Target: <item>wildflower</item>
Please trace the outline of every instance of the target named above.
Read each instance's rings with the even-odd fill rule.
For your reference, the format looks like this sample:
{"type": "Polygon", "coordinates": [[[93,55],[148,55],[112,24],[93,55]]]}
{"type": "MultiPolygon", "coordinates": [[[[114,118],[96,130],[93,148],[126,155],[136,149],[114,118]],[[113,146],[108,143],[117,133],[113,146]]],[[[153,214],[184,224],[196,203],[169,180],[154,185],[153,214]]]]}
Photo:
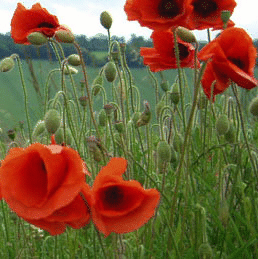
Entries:
{"type": "Polygon", "coordinates": [[[47,37],[53,37],[56,31],[64,26],[60,26],[59,22],[56,16],[50,14],[46,9],[41,7],[40,3],[34,4],[31,9],[27,9],[20,3],[18,3],[11,22],[11,35],[15,43],[24,44],[31,44],[27,39],[28,35],[29,35],[33,32],[40,32],[47,37]]]}
{"type": "MultiPolygon", "coordinates": [[[[191,30],[196,29],[200,30],[210,28],[219,29],[223,29],[223,22],[221,18],[221,15],[222,11],[226,10],[230,12],[232,14],[236,5],[236,4],[235,0],[190,0],[190,4],[193,8],[191,13],[188,19],[188,23],[186,27],[191,30]]],[[[231,21],[228,22],[228,27],[231,27],[235,24],[231,21]]]]}
{"type": "Polygon", "coordinates": [[[125,233],[133,231],[139,228],[149,220],[154,215],[155,209],[159,203],[160,195],[158,191],[154,189],[145,190],[140,184],[140,183],[134,180],[126,181],[123,180],[122,176],[126,169],[127,163],[125,159],[121,158],[112,158],[108,164],[100,171],[95,180],[92,189],[92,198],[93,196],[91,207],[92,219],[97,228],[107,236],[112,232],[117,233],[125,233]]]}
{"type": "Polygon", "coordinates": [[[39,143],[35,143],[26,148],[12,148],[2,162],[0,169],[0,185],[3,198],[9,206],[17,215],[30,223],[47,231],[52,235],[60,234],[64,232],[67,225],[77,229],[83,227],[89,222],[90,216],[86,205],[84,199],[90,199],[90,188],[85,182],[85,173],[87,173],[84,163],[77,152],[71,148],[59,146],[54,143],[50,145],[44,145],[39,143]],[[81,196],[83,192],[84,200],[81,196]]]}
{"type": "Polygon", "coordinates": [[[257,53],[250,36],[241,28],[232,27],[225,30],[218,37],[208,44],[199,52],[198,56],[200,60],[208,62],[201,82],[205,93],[208,98],[214,97],[214,96],[223,92],[227,89],[232,81],[233,81],[243,88],[250,89],[258,85],[258,81],[254,77],[254,70],[257,53]]]}
{"type": "MultiPolygon", "coordinates": [[[[150,48],[142,47],[139,53],[143,56],[144,64],[150,67],[151,71],[156,72],[169,69],[173,69],[177,68],[176,58],[175,53],[175,49],[173,33],[170,29],[165,31],[154,31],[151,36],[153,40],[154,48],[150,48]]],[[[178,42],[180,61],[180,67],[194,67],[194,53],[195,51],[193,45],[190,44],[183,41],[179,38],[177,38],[178,42]]]]}
{"type": "Polygon", "coordinates": [[[142,0],[127,0],[125,4],[124,9],[127,15],[129,21],[137,20],[141,26],[145,26],[151,29],[165,30],[174,27],[181,26],[185,26],[187,19],[193,7],[189,4],[189,0],[180,0],[182,1],[174,0],[148,0],[150,1],[142,0]]]}

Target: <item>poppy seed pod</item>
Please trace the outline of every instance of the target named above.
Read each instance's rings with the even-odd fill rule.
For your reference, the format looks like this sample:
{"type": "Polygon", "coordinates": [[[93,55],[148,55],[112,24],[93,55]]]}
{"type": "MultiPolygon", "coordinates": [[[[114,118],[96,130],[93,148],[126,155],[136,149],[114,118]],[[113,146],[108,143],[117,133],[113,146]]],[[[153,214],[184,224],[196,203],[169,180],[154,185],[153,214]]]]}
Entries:
{"type": "Polygon", "coordinates": [[[221,115],[220,115],[216,122],[216,130],[220,136],[221,135],[226,134],[229,129],[230,123],[229,125],[229,121],[227,115],[223,114],[221,115]]]}
{"type": "Polygon", "coordinates": [[[58,30],[55,34],[55,38],[56,36],[57,41],[64,43],[73,43],[75,41],[75,37],[71,31],[67,29],[68,30],[62,29],[64,30],[58,30]]]}
{"type": "Polygon", "coordinates": [[[179,26],[176,31],[177,34],[179,38],[185,42],[190,43],[192,43],[197,42],[194,34],[189,30],[183,27],[179,26]]]}
{"type": "Polygon", "coordinates": [[[104,72],[105,76],[108,82],[113,82],[115,80],[117,72],[116,69],[114,62],[110,61],[105,65],[104,72]]]}
{"type": "Polygon", "coordinates": [[[1,60],[0,65],[0,72],[7,72],[12,70],[15,65],[14,59],[10,57],[6,57],[8,58],[3,58],[5,59],[1,60]]]}
{"type": "Polygon", "coordinates": [[[79,55],[75,54],[71,54],[68,58],[68,63],[73,66],[78,66],[82,63],[81,62],[79,55]]]}
{"type": "Polygon", "coordinates": [[[101,24],[104,28],[109,30],[111,28],[112,22],[112,18],[110,14],[108,13],[110,12],[104,11],[103,11],[100,16],[100,22],[101,24]]]}
{"type": "Polygon", "coordinates": [[[46,128],[49,133],[54,134],[60,126],[61,121],[59,112],[58,111],[54,109],[50,109],[45,115],[45,120],[44,118],[46,128]]]}
{"type": "Polygon", "coordinates": [[[27,39],[31,44],[39,46],[47,43],[48,39],[43,33],[39,32],[34,32],[30,33],[27,37],[27,39]]]}
{"type": "Polygon", "coordinates": [[[157,152],[159,161],[160,160],[164,163],[166,162],[170,162],[171,158],[171,148],[169,144],[165,141],[160,141],[157,146],[157,152]]]}
{"type": "Polygon", "coordinates": [[[40,136],[45,130],[46,129],[45,124],[46,123],[42,120],[39,120],[34,128],[32,135],[36,137],[40,136]]]}
{"type": "Polygon", "coordinates": [[[257,116],[258,116],[258,97],[257,97],[253,99],[250,104],[249,109],[252,115],[257,116]]]}

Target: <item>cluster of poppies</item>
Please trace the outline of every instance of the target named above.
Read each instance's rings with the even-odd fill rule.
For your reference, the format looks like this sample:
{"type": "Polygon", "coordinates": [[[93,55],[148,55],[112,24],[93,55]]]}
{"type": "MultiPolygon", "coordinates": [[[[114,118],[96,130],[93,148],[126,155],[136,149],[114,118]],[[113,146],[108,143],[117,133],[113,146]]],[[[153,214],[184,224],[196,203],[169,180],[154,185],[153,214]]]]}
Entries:
{"type": "MultiPolygon", "coordinates": [[[[153,72],[177,68],[174,40],[173,34],[179,26],[184,27],[190,30],[198,30],[210,28],[215,29],[224,29],[221,15],[222,11],[226,11],[230,14],[232,14],[236,5],[234,0],[152,0],[127,0],[125,4],[124,9],[127,14],[128,20],[136,20],[142,25],[154,30],[151,36],[153,42],[154,48],[141,48],[141,54],[144,60],[144,64],[149,66],[153,72]]],[[[208,63],[201,82],[206,96],[210,98],[225,91],[230,85],[232,81],[236,83],[243,88],[250,89],[258,85],[258,81],[254,77],[254,70],[257,53],[251,38],[243,29],[234,27],[234,24],[230,19],[227,24],[227,28],[215,39],[205,46],[198,54],[198,59],[208,63]]],[[[188,67],[192,68],[194,65],[194,47],[189,43],[185,42],[178,38],[178,42],[180,62],[180,67],[188,67]]]]}
{"type": "Polygon", "coordinates": [[[90,176],[85,164],[76,151],[69,147],[57,145],[52,138],[52,145],[44,145],[39,143],[35,143],[26,148],[15,148],[11,149],[3,161],[0,168],[0,195],[17,215],[32,224],[47,231],[52,235],[60,234],[64,232],[67,226],[77,229],[84,227],[92,220],[96,227],[107,237],[111,232],[118,233],[125,233],[133,231],[139,228],[147,222],[154,215],[155,210],[159,203],[160,195],[156,189],[144,189],[139,182],[133,180],[127,181],[123,180],[122,176],[126,170],[127,166],[127,161],[123,158],[111,158],[107,165],[102,168],[96,177],[91,188],[86,181],[86,175],[90,176]]]}

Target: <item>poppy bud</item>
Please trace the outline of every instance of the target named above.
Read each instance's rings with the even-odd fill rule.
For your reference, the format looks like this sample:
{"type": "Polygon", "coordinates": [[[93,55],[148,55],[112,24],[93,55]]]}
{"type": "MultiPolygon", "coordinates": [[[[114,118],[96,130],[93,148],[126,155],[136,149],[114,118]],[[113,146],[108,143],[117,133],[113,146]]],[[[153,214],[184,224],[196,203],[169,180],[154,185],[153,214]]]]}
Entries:
{"type": "Polygon", "coordinates": [[[68,63],[73,66],[78,66],[82,63],[81,62],[79,55],[75,54],[71,54],[68,58],[68,63]]]}
{"type": "Polygon", "coordinates": [[[45,124],[46,123],[42,120],[39,120],[34,128],[32,135],[36,137],[40,136],[45,130],[46,129],[45,124]]]}
{"type": "Polygon", "coordinates": [[[71,31],[69,30],[58,30],[55,34],[55,36],[57,40],[58,41],[64,43],[73,43],[75,41],[75,37],[71,31]]]}
{"type": "Polygon", "coordinates": [[[132,116],[131,120],[135,128],[136,126],[137,128],[137,122],[139,119],[141,115],[141,112],[135,112],[132,116]]]}
{"type": "Polygon", "coordinates": [[[113,82],[115,80],[117,72],[116,69],[115,65],[113,61],[109,61],[105,66],[104,71],[105,76],[108,82],[113,82]]]}
{"type": "Polygon", "coordinates": [[[171,102],[176,105],[179,103],[180,98],[180,94],[179,87],[178,83],[174,83],[172,87],[172,89],[170,95],[171,102]]]}
{"type": "Polygon", "coordinates": [[[160,85],[162,90],[165,92],[167,92],[169,87],[168,85],[168,81],[167,80],[163,80],[160,85]]]}
{"type": "Polygon", "coordinates": [[[119,132],[117,133],[123,133],[124,131],[124,125],[122,121],[116,121],[114,124],[115,129],[119,132]]]}
{"type": "Polygon", "coordinates": [[[114,110],[114,106],[111,104],[106,104],[105,106],[104,104],[104,109],[106,113],[107,116],[110,116],[111,115],[113,110],[114,110]]]}
{"type": "Polygon", "coordinates": [[[221,13],[221,18],[225,27],[226,27],[227,24],[231,16],[231,15],[230,11],[226,10],[223,10],[221,13]]]}
{"type": "Polygon", "coordinates": [[[181,150],[181,148],[183,144],[183,140],[181,134],[177,133],[175,133],[173,140],[173,147],[176,152],[180,152],[181,150]]]}
{"type": "Polygon", "coordinates": [[[216,122],[216,129],[219,135],[221,135],[226,134],[229,129],[229,121],[227,115],[223,114],[221,115],[220,115],[216,122]]]}
{"type": "Polygon", "coordinates": [[[82,107],[86,107],[87,105],[88,100],[87,96],[81,96],[79,99],[80,104],[82,107]]]}
{"type": "Polygon", "coordinates": [[[73,74],[77,74],[78,72],[78,70],[73,67],[69,66],[65,66],[64,69],[64,73],[65,75],[69,75],[70,73],[73,74]]]}
{"type": "Polygon", "coordinates": [[[106,126],[106,121],[107,117],[106,119],[106,113],[104,109],[102,109],[99,113],[98,119],[99,123],[99,125],[103,127],[106,126]]]}
{"type": "Polygon", "coordinates": [[[15,129],[12,129],[8,130],[7,134],[9,138],[10,138],[13,142],[16,136],[16,132],[15,129]]]}
{"type": "Polygon", "coordinates": [[[45,117],[44,122],[45,120],[45,126],[48,132],[52,134],[54,134],[60,126],[61,121],[59,112],[58,111],[54,109],[50,109],[46,114],[45,117]]]}
{"type": "Polygon", "coordinates": [[[158,159],[162,161],[163,163],[170,162],[171,158],[171,148],[169,144],[165,141],[160,141],[157,146],[157,149],[158,159]]]}
{"type": "Polygon", "coordinates": [[[146,125],[150,122],[151,118],[151,114],[150,107],[149,103],[146,101],[144,101],[145,109],[141,114],[137,122],[136,123],[136,127],[140,127],[146,125]]]}
{"type": "Polygon", "coordinates": [[[112,22],[112,18],[110,14],[108,13],[110,12],[104,11],[103,11],[100,16],[100,22],[101,24],[104,28],[109,30],[111,28],[112,22]]]}
{"type": "MultiPolygon", "coordinates": [[[[64,144],[64,129],[65,128],[61,127],[56,131],[55,135],[55,139],[56,143],[60,145],[63,144],[64,144]]],[[[72,140],[73,140],[72,134],[70,129],[66,127],[66,140],[65,144],[67,145],[71,145],[72,144],[72,140]]]]}
{"type": "Polygon", "coordinates": [[[228,130],[224,135],[225,140],[230,143],[234,143],[235,142],[236,132],[235,128],[232,122],[229,123],[229,128],[228,130]]]}
{"type": "Polygon", "coordinates": [[[188,43],[192,43],[197,42],[194,34],[189,30],[183,27],[179,26],[178,25],[176,32],[179,38],[183,41],[188,43]]]}
{"type": "Polygon", "coordinates": [[[93,81],[93,85],[98,84],[102,86],[103,84],[103,77],[100,75],[98,75],[93,81]]]}
{"type": "Polygon", "coordinates": [[[5,59],[1,60],[0,65],[0,72],[7,72],[12,70],[15,64],[14,59],[10,57],[6,57],[8,58],[3,58],[5,59]]]}
{"type": "Polygon", "coordinates": [[[249,109],[252,115],[257,116],[258,116],[258,97],[257,97],[253,99],[250,104],[249,109]]]}
{"type": "Polygon", "coordinates": [[[198,99],[197,106],[197,108],[200,110],[205,109],[208,103],[208,100],[206,96],[202,93],[202,95],[201,93],[198,99]]]}
{"type": "Polygon", "coordinates": [[[92,92],[94,96],[98,96],[96,95],[100,92],[101,86],[100,84],[94,84],[92,88],[92,92]]]}
{"type": "Polygon", "coordinates": [[[165,101],[161,100],[157,103],[156,108],[156,117],[159,118],[160,116],[161,111],[162,109],[165,105],[165,101]]]}
{"type": "Polygon", "coordinates": [[[200,259],[208,259],[212,258],[212,249],[209,243],[207,242],[202,244],[201,244],[198,250],[199,255],[200,259]]]}
{"type": "Polygon", "coordinates": [[[27,36],[27,39],[31,44],[39,46],[47,43],[48,39],[45,35],[40,32],[33,32],[27,36]]]}

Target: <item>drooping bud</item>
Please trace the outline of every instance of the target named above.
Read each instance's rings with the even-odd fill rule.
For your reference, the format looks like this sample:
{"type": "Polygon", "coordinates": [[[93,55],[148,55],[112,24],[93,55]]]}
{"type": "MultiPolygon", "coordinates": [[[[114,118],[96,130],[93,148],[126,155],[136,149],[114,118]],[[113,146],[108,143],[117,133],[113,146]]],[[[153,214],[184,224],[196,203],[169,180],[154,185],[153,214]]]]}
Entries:
{"type": "Polygon", "coordinates": [[[186,42],[188,43],[192,43],[197,42],[197,41],[194,34],[189,30],[183,27],[179,26],[178,25],[176,32],[178,36],[181,40],[186,42]]]}
{"type": "Polygon", "coordinates": [[[62,144],[71,145],[73,140],[72,134],[70,129],[66,127],[66,140],[64,143],[64,128],[62,127],[58,127],[60,128],[56,131],[55,136],[55,140],[57,144],[62,145],[62,144]]]}
{"type": "Polygon", "coordinates": [[[137,122],[139,119],[141,115],[141,112],[135,112],[132,116],[131,120],[134,127],[137,127],[137,122]]]}
{"type": "Polygon", "coordinates": [[[1,60],[0,65],[0,72],[6,72],[10,71],[14,68],[15,64],[14,59],[10,57],[6,57],[8,58],[3,58],[5,59],[1,60]]]}
{"type": "Polygon", "coordinates": [[[220,136],[221,135],[226,134],[229,129],[230,123],[229,125],[229,121],[227,115],[224,114],[220,115],[216,122],[215,128],[216,126],[216,130],[220,136]]]}
{"type": "Polygon", "coordinates": [[[100,92],[101,86],[100,84],[94,84],[92,88],[92,92],[93,96],[98,96],[96,95],[100,92]]]}
{"type": "Polygon", "coordinates": [[[71,31],[67,29],[68,30],[63,29],[62,30],[58,30],[55,34],[56,40],[57,38],[57,41],[64,43],[73,43],[75,41],[75,37],[71,31]]]}
{"type": "Polygon", "coordinates": [[[106,78],[108,82],[113,82],[115,80],[117,73],[115,65],[113,61],[109,61],[105,66],[104,69],[104,73],[106,78]]]}
{"type": "Polygon", "coordinates": [[[169,88],[168,81],[166,80],[162,80],[161,85],[160,83],[161,89],[165,92],[167,92],[169,88]]]}
{"type": "Polygon", "coordinates": [[[107,116],[111,116],[112,112],[113,112],[114,108],[113,104],[106,104],[105,106],[104,104],[104,109],[106,113],[107,116]]]}
{"type": "Polygon", "coordinates": [[[102,155],[101,151],[99,147],[99,140],[94,136],[90,136],[86,138],[88,146],[89,147],[89,151],[93,154],[93,158],[96,162],[100,162],[102,159],[102,155]]]}
{"type": "Polygon", "coordinates": [[[202,244],[201,244],[198,250],[199,256],[200,259],[208,259],[212,258],[212,249],[209,243],[207,242],[202,244]]]}
{"type": "Polygon", "coordinates": [[[33,131],[32,136],[37,137],[39,136],[46,130],[45,123],[43,120],[39,120],[36,124],[33,131]]]}
{"type": "Polygon", "coordinates": [[[165,141],[160,141],[157,146],[157,152],[159,161],[160,160],[164,163],[170,162],[171,158],[171,148],[169,144],[165,141]]]}
{"type": "Polygon", "coordinates": [[[108,13],[110,12],[104,11],[103,11],[100,16],[100,22],[101,24],[104,28],[109,30],[111,28],[112,22],[112,18],[110,14],[108,13]]]}
{"type": "Polygon", "coordinates": [[[73,67],[69,66],[64,66],[64,73],[65,75],[69,75],[70,73],[73,74],[77,74],[78,72],[78,70],[73,67]]]}
{"type": "Polygon", "coordinates": [[[179,103],[180,98],[180,94],[179,87],[178,83],[174,83],[171,90],[170,97],[172,103],[176,105],[179,103]]]}
{"type": "Polygon", "coordinates": [[[258,116],[258,97],[255,97],[251,102],[249,108],[250,111],[252,115],[257,116],[258,116]]]}
{"type": "Polygon", "coordinates": [[[122,121],[115,121],[114,125],[115,129],[119,132],[117,133],[123,133],[124,131],[124,125],[122,121]]]}
{"type": "Polygon", "coordinates": [[[48,38],[43,34],[40,32],[34,32],[30,33],[27,37],[27,40],[32,44],[38,46],[46,44],[48,42],[48,38]]]}
{"type": "Polygon", "coordinates": [[[140,127],[146,125],[150,122],[151,118],[151,114],[150,107],[149,103],[146,101],[144,101],[145,110],[142,112],[137,122],[136,123],[136,127],[140,127]]]}
{"type": "Polygon", "coordinates": [[[180,134],[176,132],[174,136],[172,144],[173,144],[173,147],[176,152],[180,152],[183,144],[183,139],[181,135],[182,134],[180,134]]]}
{"type": "Polygon", "coordinates": [[[44,118],[46,128],[49,133],[54,134],[60,126],[61,121],[59,112],[58,111],[54,109],[50,109],[45,115],[45,120],[44,118]]]}
{"type": "Polygon", "coordinates": [[[68,58],[68,63],[73,66],[77,66],[81,65],[81,61],[79,55],[75,54],[71,54],[68,58]]]}
{"type": "Polygon", "coordinates": [[[106,119],[107,119],[105,110],[103,108],[99,113],[98,117],[99,125],[103,127],[107,126],[106,125],[106,119]]]}
{"type": "Polygon", "coordinates": [[[103,77],[100,75],[98,75],[93,81],[93,85],[98,84],[102,86],[103,84],[103,77]]]}
{"type": "Polygon", "coordinates": [[[81,96],[80,98],[79,96],[79,101],[82,107],[86,107],[88,102],[88,97],[86,96],[81,96]]]}

